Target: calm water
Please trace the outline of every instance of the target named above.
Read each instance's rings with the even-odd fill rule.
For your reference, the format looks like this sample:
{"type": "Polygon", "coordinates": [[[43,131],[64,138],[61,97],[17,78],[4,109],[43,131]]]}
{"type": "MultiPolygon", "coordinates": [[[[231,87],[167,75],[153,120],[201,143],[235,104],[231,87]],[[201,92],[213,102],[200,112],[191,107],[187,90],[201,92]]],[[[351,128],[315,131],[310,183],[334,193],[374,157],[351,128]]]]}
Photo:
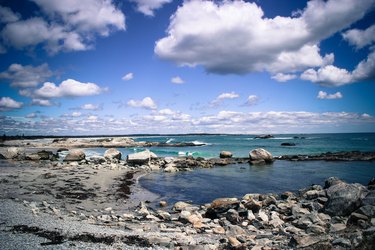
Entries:
{"type": "Polygon", "coordinates": [[[178,201],[191,201],[196,204],[201,204],[210,202],[216,198],[225,197],[241,197],[247,193],[281,193],[285,191],[295,191],[313,184],[317,184],[324,185],[324,180],[331,176],[336,176],[348,182],[357,182],[366,185],[372,177],[375,177],[375,162],[331,162],[317,161],[303,162],[275,161],[272,165],[266,166],[251,166],[247,164],[241,164],[222,167],[218,167],[211,169],[197,169],[191,172],[163,173],[153,173],[143,177],[140,181],[141,185],[154,193],[159,194],[161,199],[165,199],[171,203],[178,201]]]}
{"type": "MultiPolygon", "coordinates": [[[[209,202],[218,197],[241,197],[247,193],[280,193],[286,191],[295,191],[313,184],[323,184],[325,179],[331,176],[337,176],[349,182],[358,182],[366,185],[370,179],[375,176],[375,162],[326,162],[322,161],[302,162],[276,161],[273,165],[260,167],[250,166],[248,164],[236,165],[211,169],[198,169],[191,172],[179,172],[174,174],[160,173],[153,173],[140,179],[141,185],[171,202],[182,200],[189,200],[197,204],[209,202]]],[[[267,139],[255,139],[253,135],[196,135],[135,137],[135,141],[153,141],[170,143],[181,142],[187,142],[204,143],[204,146],[194,147],[154,147],[148,148],[159,156],[180,156],[191,155],[195,157],[201,156],[207,158],[218,157],[220,151],[224,150],[231,151],[236,157],[247,157],[250,150],[261,147],[271,152],[274,156],[300,154],[315,154],[328,152],[349,151],[375,151],[375,133],[360,133],[358,134],[304,134],[274,135],[275,138],[267,139]],[[295,147],[284,147],[280,145],[284,142],[295,143],[295,147]]],[[[106,149],[102,148],[85,149],[87,155],[97,154],[102,155],[106,149]]],[[[125,158],[127,154],[144,150],[144,148],[120,148],[125,158]]]]}

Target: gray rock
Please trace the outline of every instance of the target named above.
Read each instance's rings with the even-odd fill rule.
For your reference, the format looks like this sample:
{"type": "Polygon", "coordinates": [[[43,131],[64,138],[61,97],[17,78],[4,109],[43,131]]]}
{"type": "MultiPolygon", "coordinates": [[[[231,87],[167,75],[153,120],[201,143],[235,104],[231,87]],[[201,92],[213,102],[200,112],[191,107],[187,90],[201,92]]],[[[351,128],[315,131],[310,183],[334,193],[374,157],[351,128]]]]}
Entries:
{"type": "Polygon", "coordinates": [[[318,236],[298,236],[296,235],[292,237],[290,244],[292,246],[297,246],[300,248],[308,247],[316,244],[322,242],[327,241],[331,238],[330,237],[326,235],[318,236]]]}
{"type": "Polygon", "coordinates": [[[104,157],[109,160],[118,159],[116,160],[121,160],[122,153],[118,150],[114,148],[109,148],[111,149],[106,150],[104,154],[104,157]]]}
{"type": "Polygon", "coordinates": [[[264,149],[260,148],[256,149],[255,149],[249,152],[250,162],[251,164],[258,165],[262,163],[266,163],[266,164],[274,162],[273,161],[273,157],[271,153],[264,149]]]}
{"type": "Polygon", "coordinates": [[[375,190],[370,190],[366,197],[363,199],[362,204],[364,205],[368,205],[375,206],[375,190]]]}
{"type": "Polygon", "coordinates": [[[231,152],[227,151],[221,151],[220,154],[220,158],[232,158],[233,154],[231,152]]]}
{"type": "Polygon", "coordinates": [[[171,173],[177,172],[179,171],[175,165],[176,164],[170,163],[168,165],[167,163],[164,169],[164,172],[171,173]]]}
{"type": "Polygon", "coordinates": [[[101,156],[94,156],[90,157],[89,161],[92,163],[97,164],[101,164],[105,162],[106,162],[105,158],[101,156]]]}
{"type": "Polygon", "coordinates": [[[326,189],[337,184],[342,183],[343,183],[343,181],[336,177],[330,177],[325,180],[325,184],[324,188],[326,189]]]}
{"type": "Polygon", "coordinates": [[[356,209],[356,213],[359,213],[364,215],[370,218],[374,218],[375,216],[375,206],[367,205],[360,207],[357,211],[356,209]]]}
{"type": "Polygon", "coordinates": [[[351,246],[351,241],[349,239],[341,238],[337,238],[339,239],[334,239],[336,240],[332,241],[332,245],[335,246],[339,246],[345,248],[350,248],[351,246]]]}
{"type": "Polygon", "coordinates": [[[85,154],[82,150],[76,149],[77,150],[73,150],[69,151],[69,152],[64,159],[64,161],[80,161],[85,160],[86,155],[85,154]]]}
{"type": "Polygon", "coordinates": [[[366,188],[359,184],[349,184],[342,182],[331,186],[327,190],[327,196],[328,200],[325,204],[325,212],[331,215],[347,216],[358,208],[361,204],[362,199],[366,196],[366,188]]]}
{"type": "Polygon", "coordinates": [[[176,202],[173,207],[173,210],[177,211],[181,211],[187,208],[187,207],[191,207],[192,205],[188,203],[180,201],[178,202],[176,202]]]}
{"type": "Polygon", "coordinates": [[[152,159],[158,158],[157,157],[157,155],[148,150],[146,150],[141,152],[130,154],[127,157],[127,162],[130,164],[143,164],[147,163],[152,159]]]}

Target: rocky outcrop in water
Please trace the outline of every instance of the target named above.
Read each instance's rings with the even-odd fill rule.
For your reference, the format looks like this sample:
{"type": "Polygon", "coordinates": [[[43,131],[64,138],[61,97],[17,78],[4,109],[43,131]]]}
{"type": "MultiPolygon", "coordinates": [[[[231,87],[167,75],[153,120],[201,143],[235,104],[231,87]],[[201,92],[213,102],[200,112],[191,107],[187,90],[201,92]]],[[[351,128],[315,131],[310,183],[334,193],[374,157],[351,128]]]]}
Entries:
{"type": "Polygon", "coordinates": [[[326,161],[371,161],[375,160],[375,152],[365,152],[355,151],[352,151],[348,152],[334,152],[336,153],[329,152],[316,155],[285,155],[277,157],[275,158],[279,160],[301,161],[323,160],[326,161]]]}
{"type": "Polygon", "coordinates": [[[267,135],[260,135],[253,137],[256,139],[267,139],[274,138],[274,136],[269,134],[267,135]]]}
{"type": "Polygon", "coordinates": [[[257,148],[259,149],[255,149],[249,152],[250,164],[257,165],[262,165],[272,163],[274,160],[272,154],[266,150],[261,148],[257,148]]]}
{"type": "Polygon", "coordinates": [[[80,161],[85,160],[86,155],[85,154],[82,150],[75,149],[77,150],[73,150],[69,151],[69,153],[65,156],[64,161],[80,161]]]}
{"type": "Polygon", "coordinates": [[[130,154],[127,157],[127,163],[136,165],[137,164],[144,164],[148,163],[153,159],[157,158],[157,155],[152,152],[148,150],[146,150],[141,152],[130,154]]]}
{"type": "Polygon", "coordinates": [[[122,153],[118,150],[114,148],[109,148],[111,149],[106,150],[104,154],[104,157],[109,160],[115,160],[113,159],[120,160],[121,160],[122,153]]]}
{"type": "Polygon", "coordinates": [[[221,151],[219,157],[222,158],[232,158],[233,154],[231,152],[227,151],[221,151]]]}

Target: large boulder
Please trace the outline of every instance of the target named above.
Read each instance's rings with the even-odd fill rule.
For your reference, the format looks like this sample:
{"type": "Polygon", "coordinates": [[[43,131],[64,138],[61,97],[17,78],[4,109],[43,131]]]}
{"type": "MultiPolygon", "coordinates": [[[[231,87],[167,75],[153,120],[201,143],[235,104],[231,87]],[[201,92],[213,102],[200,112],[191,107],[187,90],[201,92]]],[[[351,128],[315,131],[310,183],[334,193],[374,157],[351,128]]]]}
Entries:
{"type": "Polygon", "coordinates": [[[231,152],[227,151],[221,151],[220,154],[220,158],[232,158],[233,154],[231,152]]]}
{"type": "Polygon", "coordinates": [[[367,189],[363,186],[357,183],[353,184],[348,184],[344,182],[337,182],[337,184],[331,185],[326,191],[328,200],[325,204],[324,208],[325,212],[331,215],[346,216],[350,214],[360,207],[361,204],[367,193],[367,189]]]}
{"type": "Polygon", "coordinates": [[[73,150],[69,151],[69,152],[64,159],[64,161],[79,161],[84,160],[86,156],[84,152],[81,150],[73,150]]]}
{"type": "Polygon", "coordinates": [[[271,153],[264,149],[260,148],[256,149],[255,149],[249,152],[250,163],[253,164],[265,164],[272,163],[273,161],[273,157],[271,153]]]}
{"type": "Polygon", "coordinates": [[[21,149],[17,147],[9,147],[3,154],[3,156],[7,159],[15,159],[17,158],[23,153],[21,149]]]}
{"type": "Polygon", "coordinates": [[[104,157],[109,160],[118,159],[116,160],[121,160],[122,153],[118,150],[114,148],[109,148],[111,149],[106,150],[104,154],[104,157]]]}
{"type": "Polygon", "coordinates": [[[130,154],[127,157],[127,162],[130,164],[144,164],[149,162],[151,158],[152,159],[157,158],[157,155],[152,152],[148,150],[146,150],[141,152],[130,154]]]}

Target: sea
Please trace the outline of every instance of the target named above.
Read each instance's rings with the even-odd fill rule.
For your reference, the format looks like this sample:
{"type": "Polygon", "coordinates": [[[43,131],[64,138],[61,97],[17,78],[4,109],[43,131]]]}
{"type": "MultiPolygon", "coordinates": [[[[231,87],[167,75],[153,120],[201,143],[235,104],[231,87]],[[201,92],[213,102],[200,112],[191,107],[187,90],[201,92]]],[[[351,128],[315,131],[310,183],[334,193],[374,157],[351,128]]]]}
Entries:
{"type": "MultiPolygon", "coordinates": [[[[254,166],[247,164],[235,164],[222,167],[216,167],[208,169],[196,169],[192,171],[172,173],[153,172],[142,177],[138,182],[141,186],[158,195],[160,200],[166,200],[171,204],[177,201],[187,201],[197,204],[204,204],[221,197],[241,197],[248,193],[272,193],[279,194],[286,191],[294,192],[314,184],[323,185],[325,180],[333,175],[351,183],[359,183],[366,185],[372,177],[375,177],[375,162],[361,162],[357,161],[343,162],[321,161],[305,161],[299,162],[276,160],[273,164],[264,166],[254,166]]],[[[264,148],[275,156],[300,154],[309,155],[331,152],[354,151],[375,152],[375,133],[347,133],[343,134],[273,134],[271,139],[259,139],[254,135],[208,135],[204,134],[192,135],[157,135],[137,136],[131,137],[137,141],[149,141],[171,143],[188,142],[203,146],[175,147],[153,147],[147,148],[160,157],[177,157],[188,156],[210,158],[219,157],[219,153],[224,150],[232,152],[234,157],[248,157],[249,151],[258,148],[264,148]],[[296,146],[282,146],[281,143],[292,143],[296,146]]],[[[127,154],[141,151],[146,148],[121,148],[124,158],[127,154]]],[[[86,149],[87,154],[103,154],[106,149],[97,148],[93,149],[86,149]]]]}

